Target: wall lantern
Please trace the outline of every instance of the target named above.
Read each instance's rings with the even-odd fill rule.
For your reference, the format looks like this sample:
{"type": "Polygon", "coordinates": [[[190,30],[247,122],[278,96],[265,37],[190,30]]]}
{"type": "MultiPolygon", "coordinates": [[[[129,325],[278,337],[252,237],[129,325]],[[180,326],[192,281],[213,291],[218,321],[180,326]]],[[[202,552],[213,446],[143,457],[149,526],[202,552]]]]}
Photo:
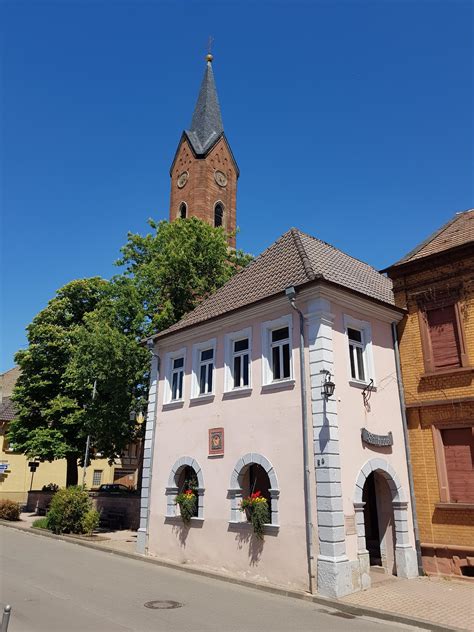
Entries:
{"type": "Polygon", "coordinates": [[[324,398],[328,400],[333,396],[335,388],[335,384],[331,378],[331,374],[329,370],[324,369],[320,372],[325,375],[325,379],[322,385],[322,389],[321,393],[324,398]]]}

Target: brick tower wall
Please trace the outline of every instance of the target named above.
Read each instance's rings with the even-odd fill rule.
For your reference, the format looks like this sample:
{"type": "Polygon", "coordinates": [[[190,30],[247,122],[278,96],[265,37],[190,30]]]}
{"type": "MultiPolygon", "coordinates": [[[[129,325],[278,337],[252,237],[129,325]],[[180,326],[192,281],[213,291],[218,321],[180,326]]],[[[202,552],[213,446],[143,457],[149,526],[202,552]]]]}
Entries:
{"type": "Polygon", "coordinates": [[[182,202],[187,203],[187,217],[196,217],[214,225],[214,208],[217,202],[221,202],[224,208],[223,225],[225,231],[235,233],[229,240],[229,245],[235,248],[236,212],[237,172],[225,139],[221,138],[204,158],[196,158],[186,138],[183,138],[178,150],[175,162],[172,169],[171,178],[170,211],[170,222],[179,217],[179,210],[182,202]],[[216,171],[222,171],[227,177],[227,183],[225,187],[219,186],[215,180],[214,175],[216,171]],[[180,189],[177,185],[179,176],[187,171],[189,175],[185,186],[180,189]]]}

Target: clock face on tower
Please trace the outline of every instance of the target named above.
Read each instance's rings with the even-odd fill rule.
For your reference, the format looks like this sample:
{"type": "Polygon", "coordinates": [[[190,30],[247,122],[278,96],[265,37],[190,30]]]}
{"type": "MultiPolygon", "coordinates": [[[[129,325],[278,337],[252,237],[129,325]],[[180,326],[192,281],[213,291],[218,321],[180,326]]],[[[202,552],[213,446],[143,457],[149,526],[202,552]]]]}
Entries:
{"type": "Polygon", "coordinates": [[[214,174],[214,178],[217,184],[221,187],[225,187],[227,184],[227,176],[221,171],[217,170],[214,174]]]}
{"type": "Polygon", "coordinates": [[[178,176],[177,183],[178,188],[182,188],[185,186],[187,182],[189,177],[189,173],[186,171],[185,171],[178,176]]]}

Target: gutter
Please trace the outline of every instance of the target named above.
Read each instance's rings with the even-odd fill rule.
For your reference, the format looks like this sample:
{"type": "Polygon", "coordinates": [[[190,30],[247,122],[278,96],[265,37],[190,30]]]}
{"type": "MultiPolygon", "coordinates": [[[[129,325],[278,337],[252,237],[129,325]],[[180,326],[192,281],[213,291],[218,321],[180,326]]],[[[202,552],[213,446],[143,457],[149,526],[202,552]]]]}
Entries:
{"type": "Polygon", "coordinates": [[[394,347],[399,398],[404,438],[405,450],[407,465],[409,484],[410,497],[412,509],[412,518],[415,541],[415,545],[417,557],[418,571],[420,576],[424,576],[424,571],[422,561],[421,548],[418,523],[417,515],[416,500],[414,491],[413,472],[411,460],[411,454],[409,442],[406,412],[404,390],[401,372],[401,367],[397,331],[396,323],[392,321],[392,335],[394,347]]]}
{"type": "Polygon", "coordinates": [[[307,396],[306,385],[305,362],[304,323],[304,316],[300,309],[296,306],[296,292],[294,287],[290,287],[285,290],[285,294],[289,300],[291,307],[299,314],[300,334],[299,352],[300,358],[301,399],[302,419],[303,447],[304,483],[305,522],[306,545],[308,570],[308,590],[311,595],[313,592],[313,559],[312,528],[313,530],[312,519],[310,475],[308,448],[307,396]]]}

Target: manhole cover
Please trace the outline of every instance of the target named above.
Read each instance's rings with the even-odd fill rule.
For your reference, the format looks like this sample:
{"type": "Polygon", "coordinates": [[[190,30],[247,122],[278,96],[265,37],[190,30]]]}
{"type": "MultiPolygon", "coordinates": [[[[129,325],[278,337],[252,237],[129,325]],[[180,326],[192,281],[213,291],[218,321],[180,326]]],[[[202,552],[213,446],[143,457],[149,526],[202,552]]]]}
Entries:
{"type": "Polygon", "coordinates": [[[144,606],[151,609],[172,609],[179,608],[183,606],[183,604],[179,602],[171,600],[157,600],[153,601],[145,602],[144,606]]]}

